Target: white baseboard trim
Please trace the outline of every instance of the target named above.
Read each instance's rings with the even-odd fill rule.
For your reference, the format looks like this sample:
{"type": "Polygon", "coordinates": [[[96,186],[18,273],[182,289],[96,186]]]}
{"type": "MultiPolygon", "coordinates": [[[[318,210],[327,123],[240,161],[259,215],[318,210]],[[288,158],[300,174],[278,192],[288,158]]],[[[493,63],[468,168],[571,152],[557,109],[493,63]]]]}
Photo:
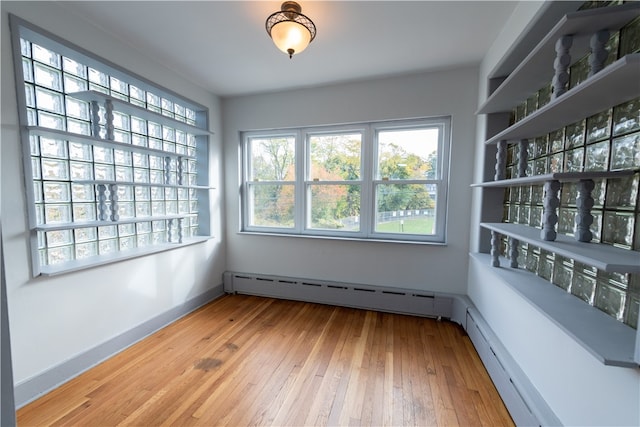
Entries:
{"type": "Polygon", "coordinates": [[[117,336],[62,363],[16,385],[14,389],[15,404],[18,409],[45,394],[139,341],[198,308],[218,298],[224,294],[223,284],[221,284],[206,292],[191,299],[117,336]]]}

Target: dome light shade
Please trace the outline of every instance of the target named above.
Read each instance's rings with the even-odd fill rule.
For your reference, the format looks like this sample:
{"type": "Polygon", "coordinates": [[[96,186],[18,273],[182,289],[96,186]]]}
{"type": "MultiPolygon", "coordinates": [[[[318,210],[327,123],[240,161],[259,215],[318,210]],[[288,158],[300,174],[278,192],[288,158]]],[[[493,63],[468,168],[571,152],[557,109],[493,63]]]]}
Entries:
{"type": "Polygon", "coordinates": [[[316,28],[313,22],[309,18],[302,14],[300,5],[292,1],[287,1],[281,4],[281,11],[276,12],[269,16],[266,22],[266,30],[271,37],[275,45],[282,51],[288,54],[290,58],[294,55],[303,51],[315,37],[316,33],[316,28]]]}

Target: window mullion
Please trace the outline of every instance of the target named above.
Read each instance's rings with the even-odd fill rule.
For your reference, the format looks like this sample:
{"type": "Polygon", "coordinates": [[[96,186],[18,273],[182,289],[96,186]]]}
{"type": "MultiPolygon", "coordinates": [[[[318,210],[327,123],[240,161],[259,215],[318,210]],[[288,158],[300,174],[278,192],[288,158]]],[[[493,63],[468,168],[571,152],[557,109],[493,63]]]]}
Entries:
{"type": "Polygon", "coordinates": [[[361,234],[366,237],[370,236],[373,231],[375,204],[375,187],[373,183],[375,176],[375,154],[374,133],[371,126],[366,126],[363,130],[363,135],[361,167],[362,174],[361,201],[360,219],[361,225],[361,234]]]}
{"type": "Polygon", "coordinates": [[[303,233],[306,227],[308,207],[308,194],[305,182],[308,168],[307,164],[308,154],[307,134],[303,131],[298,131],[295,136],[296,140],[295,165],[295,186],[294,219],[295,229],[296,233],[303,233]]]}

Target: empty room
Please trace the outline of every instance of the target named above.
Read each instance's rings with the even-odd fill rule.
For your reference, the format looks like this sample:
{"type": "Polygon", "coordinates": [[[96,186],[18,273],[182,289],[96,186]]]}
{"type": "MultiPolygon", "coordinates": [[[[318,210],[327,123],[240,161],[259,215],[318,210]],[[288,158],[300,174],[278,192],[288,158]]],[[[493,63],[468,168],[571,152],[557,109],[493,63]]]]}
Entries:
{"type": "Polygon", "coordinates": [[[163,1],[1,1],[1,198],[1,426],[221,425],[640,426],[640,1],[163,1]]]}

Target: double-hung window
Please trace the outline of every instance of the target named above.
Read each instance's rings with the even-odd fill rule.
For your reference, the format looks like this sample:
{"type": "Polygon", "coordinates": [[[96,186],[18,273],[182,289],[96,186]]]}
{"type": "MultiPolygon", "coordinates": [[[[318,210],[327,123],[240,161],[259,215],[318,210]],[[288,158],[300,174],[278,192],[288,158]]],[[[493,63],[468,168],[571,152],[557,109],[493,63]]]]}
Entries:
{"type": "Polygon", "coordinates": [[[283,130],[246,132],[243,136],[242,231],[251,232],[383,240],[445,243],[450,131],[450,117],[433,118],[283,130]]]}
{"type": "Polygon", "coordinates": [[[206,108],[147,81],[19,19],[11,16],[15,68],[29,218],[34,275],[61,273],[198,242],[209,238],[208,213],[208,130],[206,108]]]}

